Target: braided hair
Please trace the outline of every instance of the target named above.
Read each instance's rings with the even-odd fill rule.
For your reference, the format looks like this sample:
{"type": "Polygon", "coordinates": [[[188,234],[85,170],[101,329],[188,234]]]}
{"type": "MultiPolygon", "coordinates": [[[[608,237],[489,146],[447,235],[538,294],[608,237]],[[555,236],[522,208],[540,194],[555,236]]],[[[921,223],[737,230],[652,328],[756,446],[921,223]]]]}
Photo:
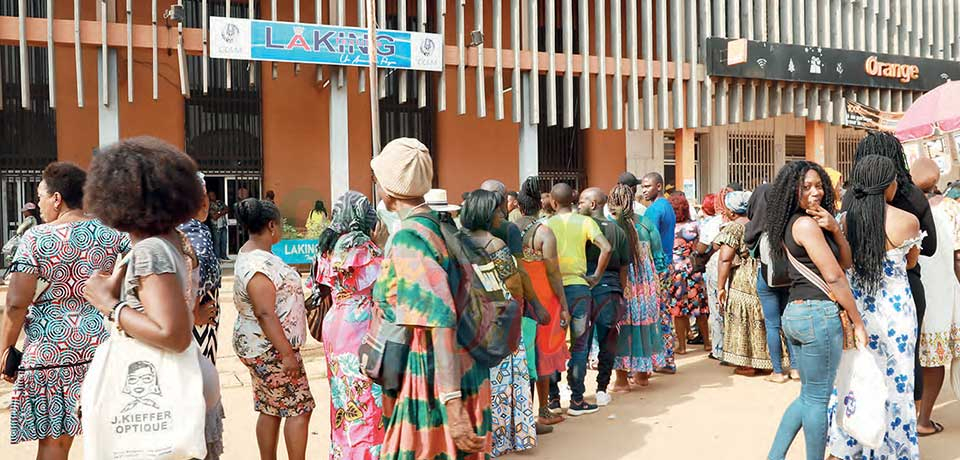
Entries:
{"type": "Polygon", "coordinates": [[[907,159],[901,143],[894,135],[883,132],[870,131],[867,136],[858,143],[855,155],[854,166],[863,158],[872,155],[879,155],[887,158],[891,161],[896,173],[896,180],[898,184],[897,198],[905,199],[907,191],[914,186],[911,175],[909,172],[907,159]]]}
{"type": "Polygon", "coordinates": [[[853,260],[853,281],[855,286],[869,294],[876,293],[880,288],[884,273],[883,266],[886,256],[886,246],[887,236],[885,231],[877,231],[885,228],[886,208],[885,191],[898,177],[897,167],[889,158],[879,155],[868,155],[857,160],[850,178],[852,188],[846,205],[845,236],[850,243],[853,260]]]}
{"type": "Polygon", "coordinates": [[[535,216],[541,210],[541,193],[539,189],[538,179],[534,176],[529,176],[523,183],[517,195],[517,199],[521,212],[526,216],[535,216]]]}
{"type": "Polygon", "coordinates": [[[827,172],[817,163],[806,161],[794,161],[786,164],[779,172],[773,184],[767,192],[767,212],[765,229],[769,242],[772,255],[778,258],[786,257],[783,244],[790,219],[800,210],[800,191],[804,178],[809,171],[816,171],[822,183],[823,195],[821,206],[831,214],[835,214],[834,188],[827,172]]]}
{"type": "Polygon", "coordinates": [[[627,236],[630,252],[630,260],[639,267],[640,241],[635,225],[633,208],[634,198],[634,193],[632,188],[623,184],[618,184],[610,191],[608,203],[611,211],[617,214],[616,222],[623,230],[627,236]]]}

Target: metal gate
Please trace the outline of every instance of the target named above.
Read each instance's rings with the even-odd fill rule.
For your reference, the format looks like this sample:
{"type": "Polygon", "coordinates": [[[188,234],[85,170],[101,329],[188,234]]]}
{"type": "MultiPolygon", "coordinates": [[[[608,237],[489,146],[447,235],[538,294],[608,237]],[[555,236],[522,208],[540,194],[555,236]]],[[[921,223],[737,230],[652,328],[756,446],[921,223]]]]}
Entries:
{"type": "Polygon", "coordinates": [[[774,150],[774,137],[772,133],[752,132],[731,132],[728,137],[728,157],[729,181],[741,184],[745,190],[754,190],[758,185],[772,180],[774,176],[774,163],[775,159],[774,150]]]}
{"type": "Polygon", "coordinates": [[[837,141],[837,168],[845,178],[849,178],[852,171],[857,146],[864,136],[856,134],[838,134],[837,141]]]}

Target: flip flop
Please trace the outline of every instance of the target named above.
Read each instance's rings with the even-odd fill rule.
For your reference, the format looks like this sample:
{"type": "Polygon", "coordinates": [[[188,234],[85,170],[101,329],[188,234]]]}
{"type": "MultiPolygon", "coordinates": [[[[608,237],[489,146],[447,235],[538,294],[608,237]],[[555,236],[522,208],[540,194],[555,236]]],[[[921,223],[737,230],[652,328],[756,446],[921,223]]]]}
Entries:
{"type": "Polygon", "coordinates": [[[944,429],[943,425],[939,424],[938,422],[932,421],[931,422],[934,428],[934,432],[924,433],[920,433],[918,430],[918,437],[925,437],[933,435],[940,433],[944,431],[944,429]]]}

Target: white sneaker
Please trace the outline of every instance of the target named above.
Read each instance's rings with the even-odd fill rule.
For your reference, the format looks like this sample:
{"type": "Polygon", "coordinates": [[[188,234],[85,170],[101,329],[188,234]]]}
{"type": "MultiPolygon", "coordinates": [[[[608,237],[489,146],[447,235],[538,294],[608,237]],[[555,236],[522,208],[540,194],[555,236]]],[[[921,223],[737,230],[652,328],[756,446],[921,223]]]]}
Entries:
{"type": "Polygon", "coordinates": [[[609,405],[612,400],[612,396],[605,392],[601,391],[596,393],[596,402],[597,406],[603,407],[609,405]]]}

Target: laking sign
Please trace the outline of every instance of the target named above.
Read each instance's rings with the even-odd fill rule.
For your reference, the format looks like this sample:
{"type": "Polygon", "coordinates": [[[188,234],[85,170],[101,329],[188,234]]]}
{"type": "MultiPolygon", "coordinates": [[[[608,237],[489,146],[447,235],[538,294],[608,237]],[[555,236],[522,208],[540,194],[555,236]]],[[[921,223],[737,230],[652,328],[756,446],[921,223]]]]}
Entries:
{"type": "MultiPolygon", "coordinates": [[[[369,66],[368,31],[363,28],[281,22],[219,17],[210,17],[210,55],[214,58],[244,60],[274,61],[332,65],[369,66]]],[[[377,30],[377,66],[385,68],[436,71],[442,70],[444,49],[441,35],[435,34],[389,30],[377,30]]]]}

